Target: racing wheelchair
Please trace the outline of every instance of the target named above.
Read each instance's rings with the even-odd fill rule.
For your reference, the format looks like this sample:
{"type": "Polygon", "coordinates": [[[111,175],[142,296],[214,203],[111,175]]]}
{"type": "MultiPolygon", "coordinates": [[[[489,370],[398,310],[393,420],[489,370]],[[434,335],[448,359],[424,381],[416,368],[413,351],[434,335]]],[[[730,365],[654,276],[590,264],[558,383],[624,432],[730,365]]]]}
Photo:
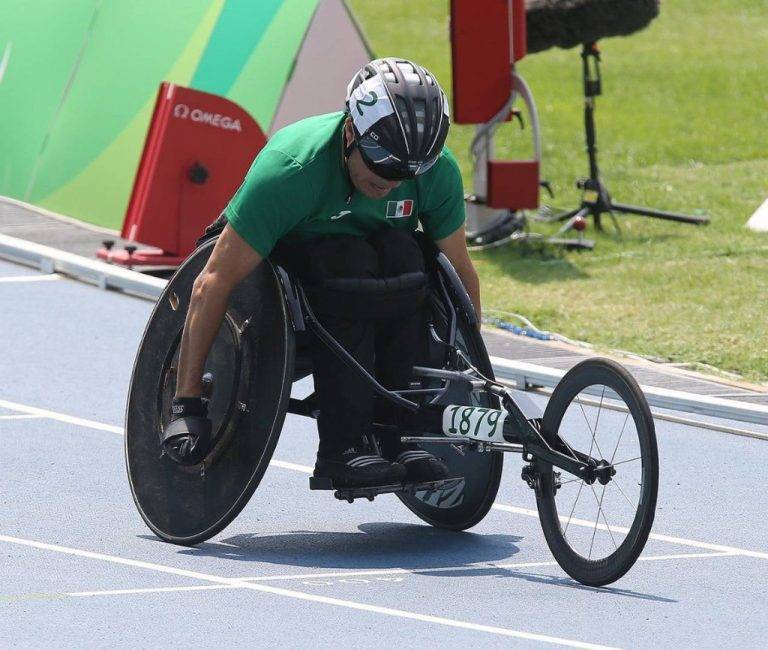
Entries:
{"type": "Polygon", "coordinates": [[[428,266],[430,329],[429,365],[413,367],[413,381],[407,390],[388,391],[327,332],[313,310],[301,283],[283,267],[277,254],[265,260],[231,295],[227,312],[207,360],[203,380],[213,429],[203,459],[195,464],[179,464],[164,454],[161,442],[170,418],[180,343],[192,285],[211,253],[219,233],[213,228],[172,277],[153,310],[135,360],[127,404],[125,448],[128,477],[136,506],[148,527],[164,541],[193,546],[220,532],[239,514],[265,475],[288,412],[316,419],[319,407],[313,394],[301,400],[291,397],[292,384],[312,373],[308,345],[326,345],[356,369],[377,395],[406,413],[407,427],[375,422],[367,437],[374,448],[380,435],[393,433],[442,457],[451,469],[448,479],[426,483],[353,488],[335,486],[326,479],[310,479],[310,489],[326,489],[347,502],[393,492],[417,517],[434,526],[462,531],[480,522],[493,505],[502,477],[503,455],[517,453],[523,458],[522,478],[535,494],[539,519],[550,550],[564,571],[583,584],[598,586],[614,582],[630,569],[645,546],[654,518],[658,481],[658,458],[654,425],[648,404],[634,378],[620,365],[608,359],[589,359],[572,368],[554,389],[543,412],[531,398],[496,381],[471,302],[448,258],[424,237],[418,236],[428,266]]]}

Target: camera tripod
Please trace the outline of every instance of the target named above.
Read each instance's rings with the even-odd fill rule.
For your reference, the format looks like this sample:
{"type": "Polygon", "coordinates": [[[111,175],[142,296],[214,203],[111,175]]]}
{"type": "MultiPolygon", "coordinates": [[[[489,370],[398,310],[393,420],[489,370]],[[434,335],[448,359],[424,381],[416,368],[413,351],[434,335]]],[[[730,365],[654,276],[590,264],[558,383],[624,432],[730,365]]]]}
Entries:
{"type": "Polygon", "coordinates": [[[709,217],[689,215],[614,202],[600,176],[597,158],[596,133],[594,116],[595,98],[601,94],[600,53],[595,42],[583,45],[581,54],[582,62],[584,99],[584,119],[589,167],[589,177],[579,179],[575,185],[582,191],[582,200],[579,207],[563,213],[539,218],[548,222],[566,222],[556,236],[572,229],[583,230],[586,217],[592,217],[596,229],[602,230],[601,218],[603,214],[609,214],[617,230],[621,232],[615,213],[636,215],[698,225],[709,224],[709,217]]]}

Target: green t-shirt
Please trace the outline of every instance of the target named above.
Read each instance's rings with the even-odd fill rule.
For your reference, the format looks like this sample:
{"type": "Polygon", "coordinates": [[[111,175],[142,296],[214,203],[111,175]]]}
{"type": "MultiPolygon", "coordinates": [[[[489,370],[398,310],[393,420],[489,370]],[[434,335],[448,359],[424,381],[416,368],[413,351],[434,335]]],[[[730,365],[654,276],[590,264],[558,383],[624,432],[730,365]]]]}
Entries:
{"type": "Polygon", "coordinates": [[[404,181],[381,199],[370,199],[353,189],[343,164],[342,131],[345,113],[337,112],[307,118],[282,129],[275,134],[255,159],[242,184],[225,209],[226,216],[234,230],[265,258],[279,240],[299,242],[326,235],[353,235],[366,237],[381,229],[390,227],[416,230],[420,221],[425,233],[435,241],[451,235],[465,220],[462,180],[455,158],[446,147],[433,168],[415,179],[404,181]]]}

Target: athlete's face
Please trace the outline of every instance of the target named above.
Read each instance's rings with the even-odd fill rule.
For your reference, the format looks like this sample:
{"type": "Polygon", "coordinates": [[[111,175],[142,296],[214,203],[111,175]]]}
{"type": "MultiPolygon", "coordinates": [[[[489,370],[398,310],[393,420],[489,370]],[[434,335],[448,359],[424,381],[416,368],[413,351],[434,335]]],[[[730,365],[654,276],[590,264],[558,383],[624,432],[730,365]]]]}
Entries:
{"type": "MultiPolygon", "coordinates": [[[[385,179],[373,173],[365,164],[358,149],[355,148],[347,161],[350,178],[355,188],[368,198],[379,199],[384,197],[393,189],[400,185],[402,181],[396,181],[385,179]]],[[[351,120],[348,119],[345,125],[345,136],[347,144],[353,141],[354,135],[352,129],[351,120]]]]}

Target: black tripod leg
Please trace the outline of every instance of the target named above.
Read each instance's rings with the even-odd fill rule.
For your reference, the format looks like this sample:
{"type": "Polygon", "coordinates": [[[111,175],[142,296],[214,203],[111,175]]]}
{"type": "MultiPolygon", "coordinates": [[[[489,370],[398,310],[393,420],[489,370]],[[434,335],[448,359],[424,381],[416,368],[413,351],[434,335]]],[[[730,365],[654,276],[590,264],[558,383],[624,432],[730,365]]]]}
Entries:
{"type": "Polygon", "coordinates": [[[619,203],[612,203],[612,208],[619,212],[669,220],[673,221],[698,225],[709,224],[709,217],[703,217],[670,212],[619,203]]]}
{"type": "Polygon", "coordinates": [[[610,209],[608,212],[611,219],[616,230],[618,235],[621,237],[623,234],[615,213],[613,209],[610,209]]]}
{"type": "Polygon", "coordinates": [[[537,220],[543,221],[548,223],[565,221],[570,219],[576,215],[583,210],[583,206],[570,211],[562,213],[547,217],[537,217],[537,220]]]}
{"type": "Polygon", "coordinates": [[[572,229],[575,221],[580,217],[584,218],[588,217],[591,211],[589,207],[585,206],[568,214],[571,215],[567,223],[566,223],[552,236],[556,239],[559,236],[572,229]]]}

